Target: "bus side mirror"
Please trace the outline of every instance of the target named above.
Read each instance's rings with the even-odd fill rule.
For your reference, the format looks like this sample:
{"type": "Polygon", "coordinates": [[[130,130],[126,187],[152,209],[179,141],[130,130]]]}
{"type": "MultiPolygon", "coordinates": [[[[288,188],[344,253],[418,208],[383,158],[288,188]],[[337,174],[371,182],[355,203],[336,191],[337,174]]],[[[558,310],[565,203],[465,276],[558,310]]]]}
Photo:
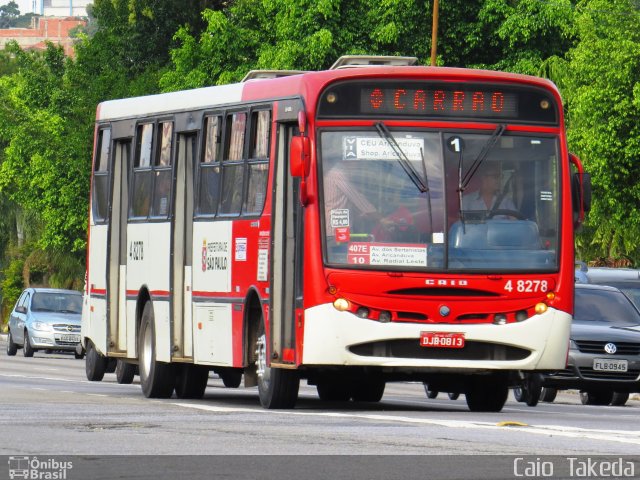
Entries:
{"type": "Polygon", "coordinates": [[[571,163],[575,166],[577,171],[572,175],[572,198],[574,222],[574,227],[576,228],[582,224],[585,218],[585,214],[589,212],[591,207],[591,178],[589,173],[584,172],[582,164],[578,157],[571,153],[569,156],[571,163]]]}
{"type": "Polygon", "coordinates": [[[309,174],[310,166],[310,141],[308,137],[299,136],[295,136],[291,138],[290,149],[290,170],[291,176],[304,179],[309,174]]]}

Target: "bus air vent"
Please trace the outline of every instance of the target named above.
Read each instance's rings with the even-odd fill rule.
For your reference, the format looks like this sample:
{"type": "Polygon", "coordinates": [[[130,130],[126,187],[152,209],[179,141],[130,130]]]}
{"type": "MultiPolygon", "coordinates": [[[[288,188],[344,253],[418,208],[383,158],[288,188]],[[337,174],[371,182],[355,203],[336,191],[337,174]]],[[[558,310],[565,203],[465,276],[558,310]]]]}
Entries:
{"type": "Polygon", "coordinates": [[[391,295],[429,296],[434,297],[446,296],[451,297],[496,297],[501,296],[497,293],[488,291],[465,288],[440,288],[434,287],[430,288],[426,287],[419,287],[415,288],[408,288],[388,291],[387,293],[391,295]]]}
{"type": "Polygon", "coordinates": [[[270,79],[300,74],[307,73],[306,71],[292,70],[250,70],[245,76],[242,80],[243,83],[249,80],[270,79]]]}
{"type": "Polygon", "coordinates": [[[330,68],[330,70],[353,67],[380,66],[412,66],[417,64],[417,57],[393,56],[380,56],[358,55],[349,55],[345,56],[341,56],[330,68]]]}

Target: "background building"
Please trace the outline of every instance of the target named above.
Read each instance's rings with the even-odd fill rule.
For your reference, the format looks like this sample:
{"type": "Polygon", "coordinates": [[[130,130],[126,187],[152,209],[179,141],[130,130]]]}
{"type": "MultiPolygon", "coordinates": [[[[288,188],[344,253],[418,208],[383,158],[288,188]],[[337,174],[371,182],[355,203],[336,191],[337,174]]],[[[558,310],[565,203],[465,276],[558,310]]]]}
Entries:
{"type": "Polygon", "coordinates": [[[86,9],[88,4],[93,3],[93,0],[32,0],[32,12],[38,15],[58,17],[88,17],[86,9]]]}
{"type": "Polygon", "coordinates": [[[46,41],[63,46],[66,55],[73,56],[73,40],[70,36],[70,30],[80,25],[86,24],[85,20],[78,18],[62,18],[40,17],[33,17],[31,27],[29,28],[20,28],[0,29],[0,49],[4,49],[5,45],[11,40],[17,41],[21,48],[26,50],[31,49],[42,50],[46,48],[46,41]]]}

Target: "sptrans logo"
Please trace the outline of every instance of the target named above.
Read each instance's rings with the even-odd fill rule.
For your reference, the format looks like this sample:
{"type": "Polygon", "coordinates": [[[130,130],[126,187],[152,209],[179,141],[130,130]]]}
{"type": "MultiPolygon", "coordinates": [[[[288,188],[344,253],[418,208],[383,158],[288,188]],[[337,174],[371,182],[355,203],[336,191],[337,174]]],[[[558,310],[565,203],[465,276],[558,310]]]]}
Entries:
{"type": "Polygon", "coordinates": [[[10,479],[20,478],[38,480],[64,480],[68,478],[67,471],[73,468],[72,461],[60,461],[55,459],[49,458],[42,460],[37,457],[19,456],[10,456],[8,461],[9,467],[9,475],[10,479]]]}

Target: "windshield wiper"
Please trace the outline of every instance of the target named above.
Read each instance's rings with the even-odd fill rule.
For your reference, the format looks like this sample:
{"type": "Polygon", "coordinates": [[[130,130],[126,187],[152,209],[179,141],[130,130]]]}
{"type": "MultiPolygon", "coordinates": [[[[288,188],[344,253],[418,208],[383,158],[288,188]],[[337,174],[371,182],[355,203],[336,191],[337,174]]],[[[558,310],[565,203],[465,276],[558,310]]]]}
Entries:
{"type": "Polygon", "coordinates": [[[387,141],[395,153],[400,164],[404,171],[421,193],[429,192],[428,186],[422,180],[409,160],[385,124],[381,122],[377,122],[375,126],[380,136],[387,141]]]}
{"type": "Polygon", "coordinates": [[[459,187],[464,191],[482,163],[486,158],[493,147],[506,129],[506,125],[499,124],[485,144],[480,152],[471,165],[469,169],[459,183],[459,187]]]}

